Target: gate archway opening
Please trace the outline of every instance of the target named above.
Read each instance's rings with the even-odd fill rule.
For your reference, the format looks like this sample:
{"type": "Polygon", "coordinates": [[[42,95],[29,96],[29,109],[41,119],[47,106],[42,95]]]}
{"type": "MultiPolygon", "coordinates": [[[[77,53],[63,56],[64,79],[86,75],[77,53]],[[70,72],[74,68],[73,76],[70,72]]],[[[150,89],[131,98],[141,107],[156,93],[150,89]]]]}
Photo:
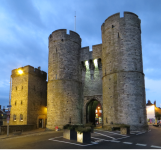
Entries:
{"type": "Polygon", "coordinates": [[[99,101],[95,100],[91,100],[88,104],[87,102],[86,109],[86,123],[90,123],[90,122],[97,126],[101,126],[102,124],[102,107],[99,101]]]}

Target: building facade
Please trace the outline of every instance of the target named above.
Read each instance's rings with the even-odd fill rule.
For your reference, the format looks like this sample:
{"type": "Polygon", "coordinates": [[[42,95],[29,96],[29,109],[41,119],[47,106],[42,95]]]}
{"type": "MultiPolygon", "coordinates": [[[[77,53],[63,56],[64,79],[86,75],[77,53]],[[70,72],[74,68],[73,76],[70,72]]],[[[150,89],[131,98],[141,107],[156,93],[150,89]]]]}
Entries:
{"type": "Polygon", "coordinates": [[[12,83],[11,102],[11,106],[12,104],[10,115],[10,125],[29,125],[33,124],[37,127],[44,127],[46,126],[47,112],[47,99],[46,101],[47,93],[47,83],[46,81],[47,73],[43,71],[41,71],[39,67],[38,69],[28,65],[29,66],[27,66],[12,70],[12,76],[11,74],[12,79],[12,83]]]}
{"type": "MultiPolygon", "coordinates": [[[[80,35],[72,31],[68,35],[66,29],[57,30],[51,33],[48,39],[49,41],[48,72],[47,95],[47,124],[46,128],[50,130],[54,130],[56,126],[63,129],[63,125],[70,123],[75,124],[84,124],[90,122],[94,123],[98,122],[102,124],[105,129],[115,124],[126,124],[130,125],[131,130],[147,130],[146,110],[145,89],[143,67],[142,57],[141,34],[140,20],[136,14],[129,12],[124,12],[124,17],[121,18],[119,13],[113,15],[107,18],[101,27],[102,35],[102,43],[97,45],[92,45],[92,51],[89,51],[89,47],[81,47],[81,40],[80,35]],[[96,107],[100,107],[101,116],[96,116],[96,107]]],[[[40,92],[46,92],[46,76],[41,77],[36,73],[32,67],[26,66],[27,72],[23,76],[17,75],[13,69],[12,74],[12,90],[11,105],[15,107],[11,107],[11,116],[16,115],[24,114],[23,118],[27,118],[23,123],[38,123],[38,115],[44,115],[37,110],[41,110],[41,102],[45,104],[45,93],[44,95],[44,99],[39,96],[40,92]],[[22,87],[26,89],[26,93],[20,94],[22,87]],[[36,95],[34,86],[39,88],[36,95]],[[21,104],[22,97],[24,98],[23,107],[21,104]],[[15,105],[21,105],[19,107],[15,105]]],[[[16,124],[14,121],[11,123],[16,124]]],[[[22,123],[20,120],[18,123],[22,123]]]]}

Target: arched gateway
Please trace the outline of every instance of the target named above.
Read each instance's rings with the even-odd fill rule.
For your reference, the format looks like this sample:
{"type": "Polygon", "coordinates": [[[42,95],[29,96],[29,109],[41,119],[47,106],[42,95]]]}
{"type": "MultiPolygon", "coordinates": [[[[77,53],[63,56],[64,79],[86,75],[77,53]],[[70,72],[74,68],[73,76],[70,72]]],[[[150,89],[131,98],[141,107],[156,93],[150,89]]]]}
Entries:
{"type": "Polygon", "coordinates": [[[97,100],[95,99],[93,99],[89,101],[86,105],[86,123],[93,123],[93,124],[98,126],[102,126],[102,107],[101,103],[97,100]]]}

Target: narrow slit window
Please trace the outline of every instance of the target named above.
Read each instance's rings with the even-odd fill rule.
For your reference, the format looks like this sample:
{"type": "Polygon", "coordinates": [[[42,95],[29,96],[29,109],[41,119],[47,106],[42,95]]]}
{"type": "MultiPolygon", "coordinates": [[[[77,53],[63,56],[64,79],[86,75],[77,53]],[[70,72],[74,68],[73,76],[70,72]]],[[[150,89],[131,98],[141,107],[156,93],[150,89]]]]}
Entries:
{"type": "Polygon", "coordinates": [[[24,115],[20,114],[20,121],[23,121],[23,116],[24,115]]]}
{"type": "Polygon", "coordinates": [[[91,80],[95,79],[94,78],[94,75],[92,73],[91,75],[91,80]]]}
{"type": "Polygon", "coordinates": [[[16,121],[16,115],[14,113],[13,117],[13,121],[16,121]]]}

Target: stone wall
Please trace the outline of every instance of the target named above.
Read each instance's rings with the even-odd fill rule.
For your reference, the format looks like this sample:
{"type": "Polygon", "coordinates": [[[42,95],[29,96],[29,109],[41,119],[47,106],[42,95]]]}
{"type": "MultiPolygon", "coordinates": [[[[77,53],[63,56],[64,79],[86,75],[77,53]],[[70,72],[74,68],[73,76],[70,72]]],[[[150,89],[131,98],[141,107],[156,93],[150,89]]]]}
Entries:
{"type": "MultiPolygon", "coordinates": [[[[24,131],[28,131],[36,129],[36,125],[9,125],[9,133],[12,133],[16,130],[22,130],[24,133],[24,131]]],[[[0,135],[3,134],[7,134],[7,126],[5,125],[1,126],[0,127],[0,135]]]]}
{"type": "Polygon", "coordinates": [[[105,23],[103,23],[102,28],[102,67],[103,81],[102,79],[103,85],[103,113],[104,119],[103,117],[104,126],[113,123],[122,123],[131,125],[131,130],[141,128],[147,125],[146,120],[145,95],[145,90],[143,68],[142,60],[141,37],[140,20],[137,15],[128,12],[124,12],[124,17],[120,19],[120,14],[115,14],[106,19],[105,23]]]}
{"type": "Polygon", "coordinates": [[[38,116],[41,115],[47,115],[47,109],[46,111],[47,101],[47,88],[46,77],[47,77],[45,72],[31,66],[26,66],[16,69],[12,70],[12,76],[11,74],[12,80],[12,85],[11,104],[12,105],[11,110],[10,121],[10,125],[20,125],[35,124],[38,128],[38,116]],[[19,72],[17,71],[21,69],[24,72],[21,74],[17,73],[19,72]],[[16,119],[14,122],[13,118],[13,115],[16,115],[16,119]],[[20,119],[20,115],[23,115],[23,119],[20,119]]]}
{"type": "Polygon", "coordinates": [[[80,57],[81,39],[79,35],[77,33],[70,31],[70,35],[66,34],[66,30],[57,30],[52,33],[49,37],[49,53],[48,76],[48,81],[47,102],[48,100],[47,108],[48,112],[47,117],[47,129],[49,129],[54,130],[56,125],[60,128],[63,128],[63,124],[64,125],[70,122],[74,124],[76,124],[81,123],[82,113],[82,93],[81,72],[81,68],[80,57]]]}

